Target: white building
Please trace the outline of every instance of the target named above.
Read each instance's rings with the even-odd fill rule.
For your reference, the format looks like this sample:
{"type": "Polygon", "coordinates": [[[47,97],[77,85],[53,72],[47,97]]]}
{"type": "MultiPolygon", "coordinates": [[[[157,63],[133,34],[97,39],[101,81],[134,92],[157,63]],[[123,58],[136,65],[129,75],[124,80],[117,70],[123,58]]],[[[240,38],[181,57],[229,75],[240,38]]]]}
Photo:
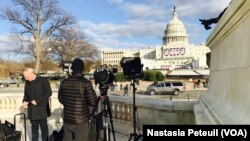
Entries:
{"type": "Polygon", "coordinates": [[[165,69],[192,68],[196,69],[201,68],[208,68],[206,61],[206,54],[211,51],[210,50],[207,46],[203,45],[193,45],[188,43],[188,36],[186,32],[186,30],[182,22],[178,19],[176,9],[175,11],[175,7],[172,16],[173,16],[171,21],[167,24],[164,36],[163,37],[163,45],[152,48],[140,50],[140,57],[144,65],[144,69],[154,69],[163,70],[165,69]]]}
{"type": "Polygon", "coordinates": [[[122,58],[123,57],[139,57],[139,52],[137,51],[120,50],[114,50],[116,51],[103,51],[102,57],[103,61],[102,59],[102,64],[105,64],[113,66],[119,65],[122,58]]]}
{"type": "Polygon", "coordinates": [[[166,70],[191,69],[189,68],[196,69],[204,69],[208,68],[207,64],[206,55],[210,50],[207,46],[203,45],[194,45],[188,43],[188,36],[185,28],[182,22],[178,19],[175,7],[172,14],[172,19],[167,25],[164,33],[163,40],[163,45],[140,50],[135,52],[130,50],[114,51],[107,51],[103,52],[103,64],[114,65],[119,65],[120,61],[122,57],[140,57],[143,65],[143,69],[146,70],[146,69],[166,70]]]}

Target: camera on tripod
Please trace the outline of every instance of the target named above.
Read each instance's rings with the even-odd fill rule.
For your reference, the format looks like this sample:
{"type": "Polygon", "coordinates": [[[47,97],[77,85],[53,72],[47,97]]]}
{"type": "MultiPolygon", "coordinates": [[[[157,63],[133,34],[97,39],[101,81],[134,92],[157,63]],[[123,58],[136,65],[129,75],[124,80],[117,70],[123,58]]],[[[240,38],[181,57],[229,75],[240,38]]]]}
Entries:
{"type": "Polygon", "coordinates": [[[115,133],[113,123],[112,115],[109,97],[107,96],[107,92],[109,88],[109,85],[113,83],[114,79],[114,74],[117,73],[117,68],[112,68],[112,70],[108,69],[109,68],[105,65],[101,65],[100,67],[95,70],[94,74],[95,84],[99,84],[100,94],[100,95],[98,98],[98,100],[95,107],[95,112],[96,112],[95,116],[97,132],[97,139],[106,141],[110,141],[110,134],[111,130],[113,134],[113,140],[115,141],[115,133]],[[110,123],[108,123],[107,118],[108,116],[110,120],[110,123]]]}
{"type": "MultiPolygon", "coordinates": [[[[132,82],[131,84],[133,88],[133,119],[134,133],[131,133],[130,136],[129,141],[130,141],[133,137],[134,141],[144,140],[143,139],[141,134],[137,134],[136,131],[137,124],[136,121],[136,114],[137,108],[135,102],[135,92],[136,90],[135,85],[135,81],[139,82],[138,80],[142,78],[143,78],[143,64],[141,64],[141,59],[138,57],[123,57],[121,60],[120,65],[122,66],[123,70],[123,72],[124,76],[132,80],[131,82],[132,82]]],[[[140,126],[139,124],[138,128],[140,126]]]]}
{"type": "Polygon", "coordinates": [[[123,57],[120,62],[121,67],[123,68],[123,72],[124,76],[130,79],[141,79],[143,76],[143,68],[142,70],[143,64],[141,64],[141,59],[138,57],[123,57]]]}
{"type": "Polygon", "coordinates": [[[101,92],[101,94],[102,96],[107,94],[107,90],[109,87],[109,85],[113,83],[114,79],[114,74],[117,73],[117,68],[112,68],[111,70],[105,65],[100,65],[100,67],[96,69],[93,75],[94,75],[95,83],[95,84],[99,84],[99,88],[101,92]]]}
{"type": "Polygon", "coordinates": [[[113,83],[114,78],[114,74],[117,73],[117,68],[112,68],[112,70],[111,70],[105,65],[100,65],[100,67],[95,70],[94,74],[95,84],[99,84],[97,83],[105,85],[113,83]]]}

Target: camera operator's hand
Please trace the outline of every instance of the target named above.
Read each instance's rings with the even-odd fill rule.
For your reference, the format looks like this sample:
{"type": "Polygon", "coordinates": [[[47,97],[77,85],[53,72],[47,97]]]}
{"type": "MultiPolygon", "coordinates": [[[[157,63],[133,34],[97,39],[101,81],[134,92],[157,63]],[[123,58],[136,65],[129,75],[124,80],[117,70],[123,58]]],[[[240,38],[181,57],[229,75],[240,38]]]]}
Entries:
{"type": "Polygon", "coordinates": [[[25,101],[24,100],[22,104],[25,109],[28,108],[28,103],[30,102],[25,101]]]}
{"type": "Polygon", "coordinates": [[[104,99],[104,96],[100,96],[98,97],[100,100],[104,99]]]}
{"type": "Polygon", "coordinates": [[[37,102],[34,100],[31,101],[31,102],[33,105],[37,105],[37,102]]]}

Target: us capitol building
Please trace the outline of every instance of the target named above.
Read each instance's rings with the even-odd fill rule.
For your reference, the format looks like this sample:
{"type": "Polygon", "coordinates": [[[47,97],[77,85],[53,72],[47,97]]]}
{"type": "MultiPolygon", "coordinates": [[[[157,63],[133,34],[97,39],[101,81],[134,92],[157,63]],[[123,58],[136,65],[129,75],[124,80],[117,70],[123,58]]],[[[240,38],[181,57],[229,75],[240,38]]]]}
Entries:
{"type": "MultiPolygon", "coordinates": [[[[143,65],[143,70],[179,70],[179,74],[181,74],[180,71],[195,69],[202,70],[208,70],[207,60],[205,55],[211,51],[207,46],[203,45],[194,45],[188,43],[188,36],[185,28],[182,22],[178,19],[177,14],[175,7],[172,14],[172,20],[168,23],[164,32],[163,41],[163,45],[140,50],[138,51],[123,50],[111,51],[103,51],[103,64],[112,65],[118,65],[122,57],[140,57],[143,65]]],[[[195,75],[196,73],[185,71],[191,75],[195,75]]],[[[204,72],[207,74],[209,72],[204,72]]],[[[171,72],[174,73],[176,72],[171,72]]]]}

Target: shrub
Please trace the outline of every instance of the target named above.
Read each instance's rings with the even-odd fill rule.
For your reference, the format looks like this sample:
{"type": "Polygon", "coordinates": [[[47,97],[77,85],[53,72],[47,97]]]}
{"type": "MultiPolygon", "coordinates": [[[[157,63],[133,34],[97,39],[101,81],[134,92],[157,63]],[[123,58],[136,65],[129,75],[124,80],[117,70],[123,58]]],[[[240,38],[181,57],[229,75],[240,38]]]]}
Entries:
{"type": "Polygon", "coordinates": [[[114,80],[117,81],[126,81],[127,80],[122,72],[118,72],[115,76],[114,80]]]}
{"type": "Polygon", "coordinates": [[[144,75],[143,80],[148,81],[163,81],[165,78],[163,74],[159,71],[151,70],[147,70],[149,71],[144,71],[144,75]]]}
{"type": "Polygon", "coordinates": [[[162,81],[166,78],[165,77],[162,73],[163,72],[157,71],[156,73],[156,77],[157,81],[162,81]]]}

